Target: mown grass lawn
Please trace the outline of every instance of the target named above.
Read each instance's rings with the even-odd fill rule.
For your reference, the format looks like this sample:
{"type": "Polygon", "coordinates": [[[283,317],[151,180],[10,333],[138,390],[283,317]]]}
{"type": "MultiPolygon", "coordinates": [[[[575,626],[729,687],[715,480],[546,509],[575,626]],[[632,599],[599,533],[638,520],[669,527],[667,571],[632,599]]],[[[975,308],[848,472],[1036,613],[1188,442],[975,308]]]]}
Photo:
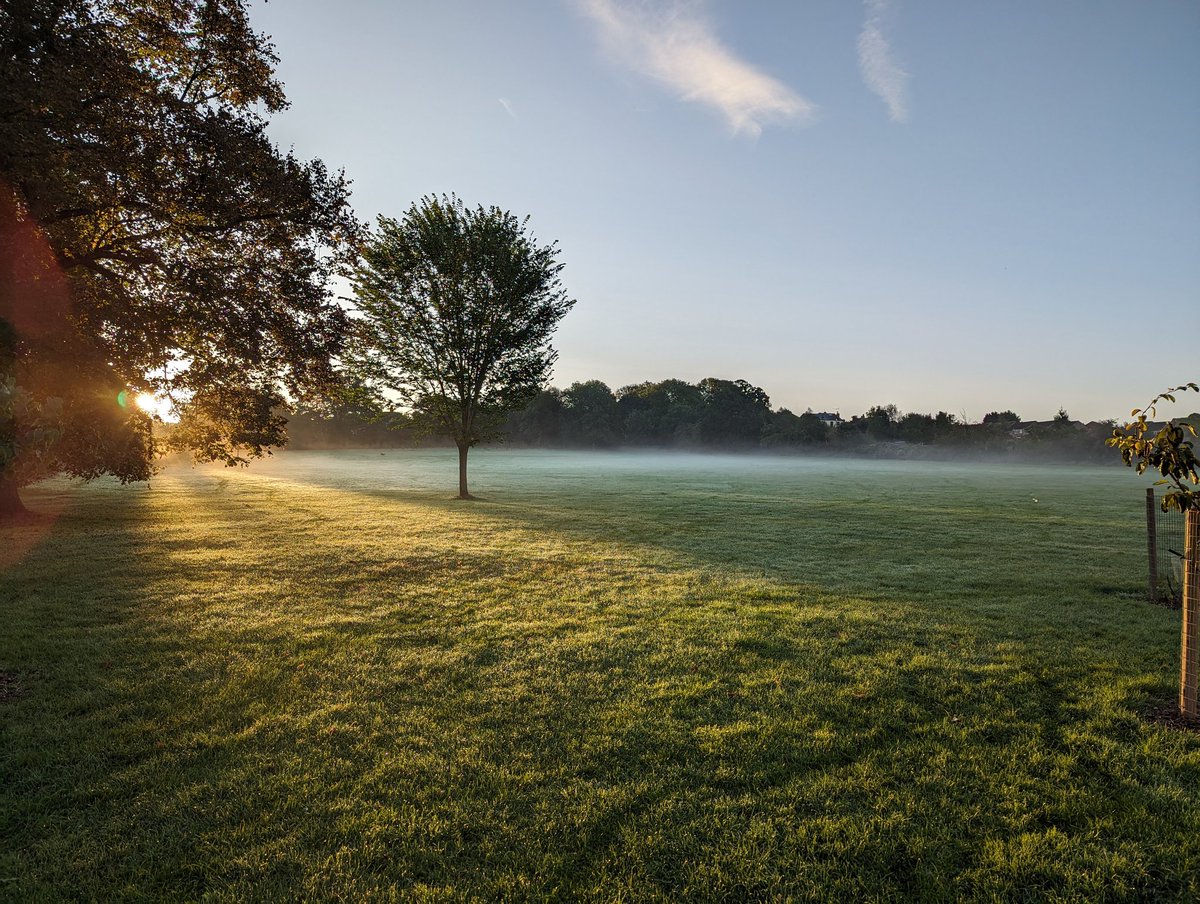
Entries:
{"type": "Polygon", "coordinates": [[[475,503],[451,501],[454,461],[445,452],[289,453],[245,471],[171,468],[148,488],[48,483],[25,492],[28,504],[57,518],[0,533],[0,899],[419,900],[1183,900],[1200,898],[1200,735],[1152,724],[1142,716],[1176,692],[1179,614],[1143,603],[1142,487],[1129,471],[522,452],[473,453],[475,503]]]}

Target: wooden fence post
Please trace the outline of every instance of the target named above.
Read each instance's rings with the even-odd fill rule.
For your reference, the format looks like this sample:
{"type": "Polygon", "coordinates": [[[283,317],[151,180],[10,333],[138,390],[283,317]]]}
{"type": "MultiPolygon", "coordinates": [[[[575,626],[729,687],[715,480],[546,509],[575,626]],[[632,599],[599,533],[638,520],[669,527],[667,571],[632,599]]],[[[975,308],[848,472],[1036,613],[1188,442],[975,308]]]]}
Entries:
{"type": "Polygon", "coordinates": [[[1200,510],[1190,510],[1186,512],[1185,533],[1185,558],[1184,562],[1180,710],[1185,717],[1200,718],[1200,510]]]}
{"type": "Polygon", "coordinates": [[[1155,492],[1154,487],[1146,488],[1146,516],[1149,570],[1148,596],[1151,602],[1158,602],[1158,589],[1157,585],[1158,577],[1155,492]]]}

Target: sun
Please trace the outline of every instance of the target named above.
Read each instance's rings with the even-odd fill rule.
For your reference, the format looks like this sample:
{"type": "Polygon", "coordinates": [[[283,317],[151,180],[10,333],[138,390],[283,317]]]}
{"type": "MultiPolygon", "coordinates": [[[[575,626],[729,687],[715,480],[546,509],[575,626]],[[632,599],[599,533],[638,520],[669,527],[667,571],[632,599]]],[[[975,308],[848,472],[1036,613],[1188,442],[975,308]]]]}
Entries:
{"type": "Polygon", "coordinates": [[[169,399],[159,397],[151,393],[143,392],[137,395],[134,401],[137,407],[145,412],[162,420],[172,420],[172,405],[169,399]]]}

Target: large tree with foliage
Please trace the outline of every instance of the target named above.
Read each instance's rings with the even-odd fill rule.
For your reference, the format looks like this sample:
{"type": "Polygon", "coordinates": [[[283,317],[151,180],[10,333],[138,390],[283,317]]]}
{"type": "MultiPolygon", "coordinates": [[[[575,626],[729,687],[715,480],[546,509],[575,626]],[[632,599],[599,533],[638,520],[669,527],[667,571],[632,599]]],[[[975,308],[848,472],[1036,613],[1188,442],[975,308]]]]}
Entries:
{"type": "Polygon", "coordinates": [[[343,177],[277,149],[266,134],[267,117],[286,106],[272,46],[250,28],[243,0],[11,0],[0,7],[0,378],[7,401],[0,400],[0,506],[18,507],[17,486],[52,473],[143,479],[149,476],[154,449],[146,416],[127,403],[139,391],[171,397],[181,417],[174,441],[204,458],[237,462],[285,439],[280,405],[326,382],[344,334],[344,315],[326,291],[357,230],[343,177]]]}
{"type": "Polygon", "coordinates": [[[607,384],[597,379],[573,383],[562,394],[565,437],[570,444],[593,448],[611,448],[620,444],[622,436],[621,412],[616,398],[607,384]]]}
{"type": "Polygon", "coordinates": [[[765,391],[743,380],[732,381],[709,377],[697,385],[705,404],[698,425],[700,439],[707,444],[721,446],[738,446],[758,444],[763,430],[770,418],[770,400],[765,391]]]}
{"type": "Polygon", "coordinates": [[[528,222],[496,207],[468,207],[455,196],[427,197],[413,205],[400,220],[380,216],[376,231],[366,243],[353,280],[359,311],[349,369],[382,406],[398,404],[409,413],[408,424],[453,438],[459,452],[459,498],[468,498],[467,459],[470,447],[501,434],[507,413],[528,403],[546,383],[557,355],[548,343],[559,322],[574,304],[561,285],[557,243],[542,245],[528,232],[528,222]]]}
{"type": "Polygon", "coordinates": [[[699,443],[699,424],[705,409],[705,397],[698,386],[679,379],[668,379],[660,382],[646,382],[621,388],[617,394],[618,404],[624,420],[624,440],[635,444],[671,446],[676,445],[695,445],[699,443]]]}

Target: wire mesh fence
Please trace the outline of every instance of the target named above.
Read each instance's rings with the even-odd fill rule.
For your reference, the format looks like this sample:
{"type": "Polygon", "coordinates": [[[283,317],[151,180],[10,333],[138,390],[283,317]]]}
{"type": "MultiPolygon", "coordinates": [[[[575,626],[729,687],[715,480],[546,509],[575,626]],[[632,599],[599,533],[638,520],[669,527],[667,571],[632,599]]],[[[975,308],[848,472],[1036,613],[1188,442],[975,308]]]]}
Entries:
{"type": "Polygon", "coordinates": [[[1147,534],[1149,561],[1149,595],[1152,600],[1179,606],[1182,600],[1185,530],[1185,516],[1179,511],[1163,512],[1160,507],[1160,500],[1152,489],[1147,489],[1147,534]]]}

